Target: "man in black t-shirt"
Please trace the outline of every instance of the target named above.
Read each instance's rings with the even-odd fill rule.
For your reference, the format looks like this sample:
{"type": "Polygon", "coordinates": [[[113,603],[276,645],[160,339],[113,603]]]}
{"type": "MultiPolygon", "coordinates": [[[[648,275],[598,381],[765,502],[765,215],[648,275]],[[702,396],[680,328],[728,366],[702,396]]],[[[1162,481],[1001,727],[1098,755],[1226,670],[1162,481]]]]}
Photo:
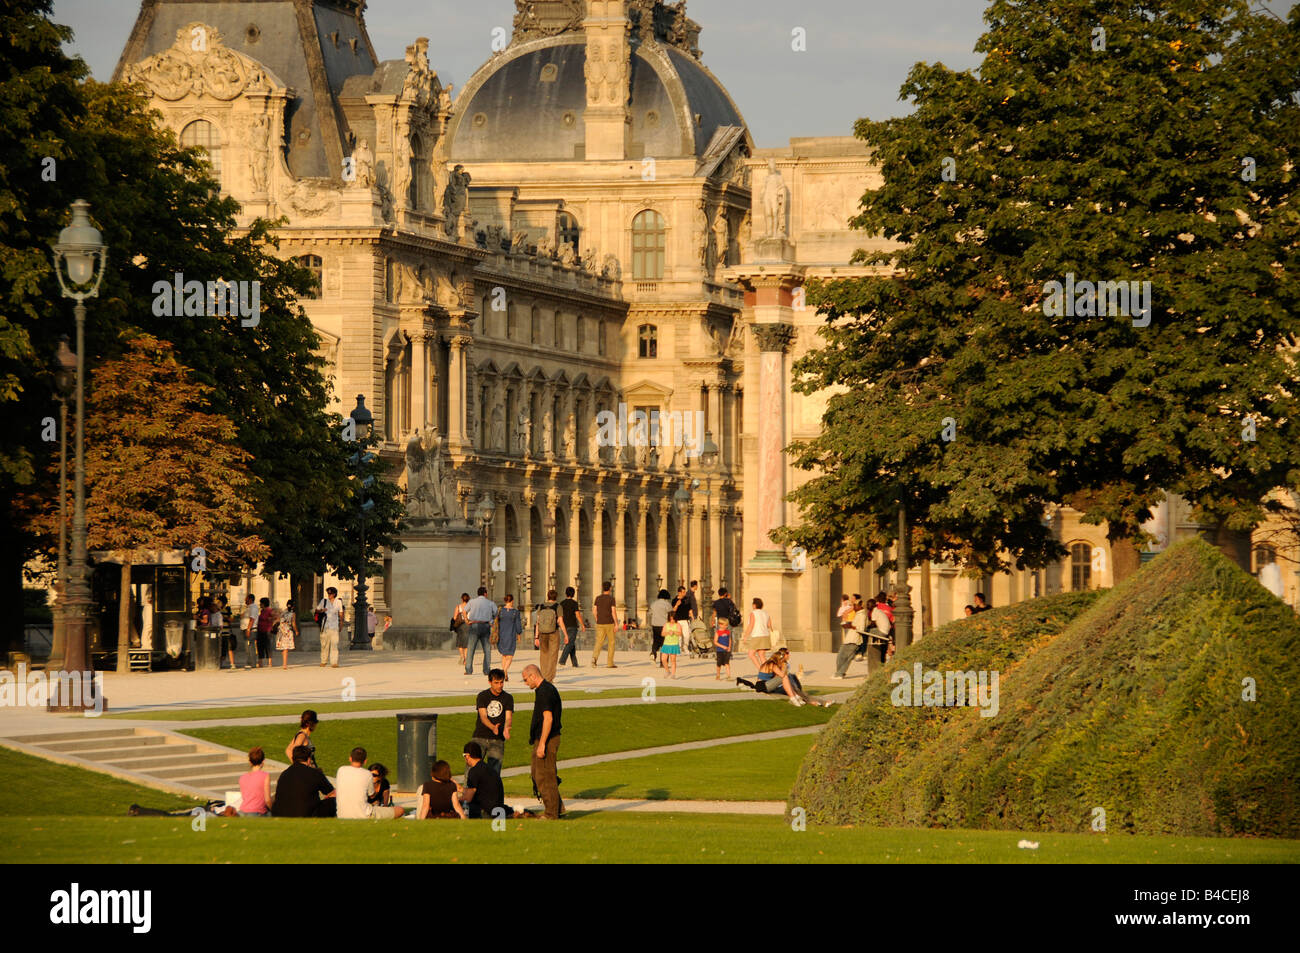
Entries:
{"type": "Polygon", "coordinates": [[[275,797],[271,812],[274,817],[334,817],[337,811],[333,787],[322,771],[307,764],[310,753],[308,746],[298,745],[292,751],[293,764],[282,773],[277,780],[275,797]]]}
{"type": "Polygon", "coordinates": [[[691,618],[691,605],[689,595],[685,587],[679,585],[673,605],[673,619],[676,621],[689,621],[691,618]]]}
{"type": "Polygon", "coordinates": [[[566,598],[559,604],[564,623],[565,637],[558,664],[561,668],[564,664],[567,657],[575,668],[579,666],[576,655],[577,643],[576,638],[578,631],[586,628],[576,596],[575,587],[566,587],[565,594],[566,598]]]}
{"type": "Polygon", "coordinates": [[[504,690],[505,672],[494,667],[489,673],[489,687],[478,694],[476,701],[477,718],[472,737],[477,740],[484,753],[479,755],[499,777],[504,760],[505,741],[509,740],[512,726],[514,706],[513,696],[504,690]]]}
{"type": "Polygon", "coordinates": [[[556,767],[561,730],[562,701],[554,685],[542,678],[540,669],[535,665],[528,665],[523,672],[524,682],[536,692],[529,741],[532,750],[532,779],[545,808],[544,818],[557,820],[564,808],[559,794],[556,767]]]}
{"type": "Polygon", "coordinates": [[[498,772],[491,769],[482,758],[482,749],[477,741],[469,741],[464,747],[464,759],[468,768],[462,800],[471,819],[484,818],[509,817],[513,812],[505,805],[503,785],[498,772]],[[504,814],[498,816],[493,813],[500,808],[504,809],[504,814]]]}

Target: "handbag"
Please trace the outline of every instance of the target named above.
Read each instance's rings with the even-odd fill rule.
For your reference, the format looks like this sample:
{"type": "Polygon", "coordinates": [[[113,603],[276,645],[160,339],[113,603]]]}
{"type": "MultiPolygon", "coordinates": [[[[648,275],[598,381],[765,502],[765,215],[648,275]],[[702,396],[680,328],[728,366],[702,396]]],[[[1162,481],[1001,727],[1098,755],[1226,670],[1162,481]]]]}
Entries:
{"type": "Polygon", "coordinates": [[[499,638],[499,615],[493,618],[491,625],[490,644],[494,646],[498,644],[499,638]]]}
{"type": "Polygon", "coordinates": [[[780,631],[774,627],[770,627],[770,649],[773,650],[787,646],[782,637],[780,631]]]}

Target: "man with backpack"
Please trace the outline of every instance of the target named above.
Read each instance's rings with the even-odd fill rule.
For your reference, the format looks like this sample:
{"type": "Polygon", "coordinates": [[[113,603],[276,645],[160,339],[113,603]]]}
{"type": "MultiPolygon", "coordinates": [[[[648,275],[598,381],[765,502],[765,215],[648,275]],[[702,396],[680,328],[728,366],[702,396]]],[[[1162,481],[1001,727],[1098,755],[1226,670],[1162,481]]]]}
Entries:
{"type": "Polygon", "coordinates": [[[539,606],[534,614],[534,644],[540,651],[539,666],[544,680],[550,683],[554,679],[557,667],[561,633],[566,640],[571,636],[566,629],[557,601],[557,591],[552,589],[547,592],[547,601],[539,606]]]}

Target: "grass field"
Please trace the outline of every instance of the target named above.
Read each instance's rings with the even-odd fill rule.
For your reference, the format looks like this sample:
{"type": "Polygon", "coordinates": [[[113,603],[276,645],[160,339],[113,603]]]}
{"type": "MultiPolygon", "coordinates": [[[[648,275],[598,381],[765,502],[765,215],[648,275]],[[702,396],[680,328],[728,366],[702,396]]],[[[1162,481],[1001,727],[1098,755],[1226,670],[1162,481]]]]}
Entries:
{"type": "Polygon", "coordinates": [[[1300,860],[1300,842],[1284,841],[1059,834],[1025,834],[1040,845],[1035,851],[1016,848],[1020,835],[1014,832],[813,827],[795,832],[783,818],[712,815],[588,813],[556,822],[533,820],[509,821],[504,831],[493,831],[489,822],[437,821],[342,822],[337,820],[211,819],[198,831],[189,818],[140,818],[38,817],[0,818],[0,862],[49,863],[420,863],[961,863],[1294,863],[1300,860]]]}
{"type": "MultiPolygon", "coordinates": [[[[660,705],[645,703],[603,708],[567,709],[562,714],[562,758],[579,758],[603,753],[825,723],[834,711],[810,706],[797,708],[775,699],[660,705]]],[[[318,763],[328,774],[347,761],[351,748],[358,744],[367,750],[369,761],[379,761],[394,769],[396,762],[396,720],[392,716],[321,723],[314,735],[318,763]]],[[[196,728],[186,732],[195,737],[244,751],[260,744],[271,759],[284,760],[284,749],[294,735],[296,720],[283,723],[196,728]]],[[[468,712],[438,716],[438,755],[452,763],[454,773],[464,770],[459,754],[471,736],[476,716],[468,712]]],[[[512,738],[506,745],[506,767],[530,764],[527,741],[530,715],[517,717],[512,738]]],[[[786,794],[793,779],[792,773],[781,796],[786,794]]]]}
{"type": "MultiPolygon", "coordinates": [[[[325,702],[290,705],[280,704],[193,709],[160,708],[138,711],[107,713],[104,718],[144,720],[195,721],[225,718],[230,719],[256,717],[298,719],[303,709],[310,708],[320,715],[368,711],[402,711],[452,707],[470,707],[477,697],[476,693],[466,695],[428,696],[401,698],[385,698],[354,702],[325,702]]],[[[641,687],[600,691],[564,691],[565,702],[621,698],[638,698],[643,694],[641,687]]],[[[692,689],[656,686],[656,696],[677,696],[699,694],[712,694],[728,690],[726,686],[714,689],[692,689]]],[[[518,703],[531,702],[531,694],[520,681],[517,690],[513,679],[508,687],[515,694],[518,703]]]]}
{"type": "MultiPolygon", "coordinates": [[[[565,797],[671,799],[786,800],[794,783],[802,759],[817,737],[812,734],[623,760],[593,766],[562,769],[561,795],[565,797]]],[[[528,807],[537,803],[533,797],[530,777],[505,778],[506,791],[514,807],[528,807]]],[[[561,760],[568,756],[562,739],[560,751],[561,760]]]]}
{"type": "Polygon", "coordinates": [[[6,781],[0,785],[0,817],[40,813],[66,816],[87,815],[124,815],[131,804],[135,803],[164,810],[187,809],[199,803],[185,797],[130,783],[111,776],[49,761],[0,746],[0,777],[6,781]]]}

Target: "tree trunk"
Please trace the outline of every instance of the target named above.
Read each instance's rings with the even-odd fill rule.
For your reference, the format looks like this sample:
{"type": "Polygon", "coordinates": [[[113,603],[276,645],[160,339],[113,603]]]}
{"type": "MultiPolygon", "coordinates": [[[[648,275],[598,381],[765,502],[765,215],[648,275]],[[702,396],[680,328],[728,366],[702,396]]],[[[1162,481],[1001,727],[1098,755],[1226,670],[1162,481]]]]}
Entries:
{"type": "Polygon", "coordinates": [[[933,607],[931,577],[931,561],[927,559],[921,563],[921,621],[920,630],[922,638],[928,633],[933,624],[933,607]]]}
{"type": "Polygon", "coordinates": [[[1108,531],[1108,539],[1110,547],[1112,563],[1112,575],[1113,585],[1117,585],[1137,571],[1140,565],[1140,552],[1131,535],[1111,536],[1108,531]]]}
{"type": "Polygon", "coordinates": [[[1232,530],[1221,524],[1213,529],[1210,534],[1212,543],[1229,559],[1237,564],[1247,573],[1251,573],[1252,535],[1250,531],[1232,530]]]}
{"type": "Polygon", "coordinates": [[[131,597],[131,558],[129,554],[124,556],[121,569],[118,629],[118,643],[116,672],[122,674],[129,673],[129,652],[133,601],[131,597]]]}

